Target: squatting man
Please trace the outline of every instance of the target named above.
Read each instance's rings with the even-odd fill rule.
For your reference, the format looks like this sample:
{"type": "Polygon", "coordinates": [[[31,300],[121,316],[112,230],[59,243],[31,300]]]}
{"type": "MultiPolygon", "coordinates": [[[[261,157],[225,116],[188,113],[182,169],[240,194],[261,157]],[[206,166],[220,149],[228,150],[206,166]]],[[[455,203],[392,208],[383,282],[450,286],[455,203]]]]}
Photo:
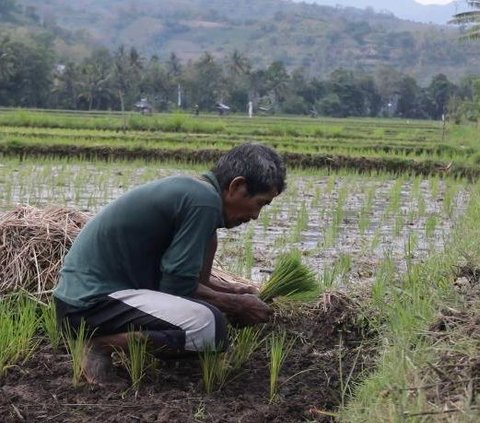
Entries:
{"type": "Polygon", "coordinates": [[[134,188],[109,204],[87,223],[75,240],[65,259],[54,295],[59,325],[63,330],[68,325],[74,332],[78,332],[81,322],[85,321],[88,337],[83,367],[85,378],[91,383],[106,384],[115,382],[111,354],[115,350],[128,348],[129,332],[146,339],[155,350],[177,355],[189,354],[213,348],[220,352],[228,346],[227,319],[245,325],[266,322],[273,311],[257,297],[258,291],[255,287],[237,283],[227,283],[210,274],[217,246],[217,228],[233,228],[258,217],[261,210],[285,189],[286,172],[281,157],[273,150],[261,144],[247,143],[233,148],[221,157],[211,171],[199,177],[185,176],[171,176],[134,188]]]}

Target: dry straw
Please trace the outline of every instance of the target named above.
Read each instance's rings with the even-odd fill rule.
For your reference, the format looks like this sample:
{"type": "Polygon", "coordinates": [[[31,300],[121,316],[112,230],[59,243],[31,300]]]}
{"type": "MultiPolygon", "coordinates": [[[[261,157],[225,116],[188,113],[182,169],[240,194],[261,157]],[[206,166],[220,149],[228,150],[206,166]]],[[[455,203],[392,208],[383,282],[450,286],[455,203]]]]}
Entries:
{"type": "MultiPolygon", "coordinates": [[[[54,287],[57,282],[58,274],[65,255],[76,237],[91,215],[76,210],[57,206],[53,206],[43,209],[22,205],[11,211],[0,214],[0,296],[9,293],[24,290],[39,297],[49,293],[54,287]]],[[[226,282],[248,283],[252,282],[215,267],[211,273],[226,282]]]]}
{"type": "Polygon", "coordinates": [[[42,209],[22,205],[9,212],[0,215],[0,295],[20,290],[24,290],[39,296],[46,293],[54,287],[63,258],[80,230],[88,218],[87,214],[71,209],[60,207],[50,207],[42,209]]]}

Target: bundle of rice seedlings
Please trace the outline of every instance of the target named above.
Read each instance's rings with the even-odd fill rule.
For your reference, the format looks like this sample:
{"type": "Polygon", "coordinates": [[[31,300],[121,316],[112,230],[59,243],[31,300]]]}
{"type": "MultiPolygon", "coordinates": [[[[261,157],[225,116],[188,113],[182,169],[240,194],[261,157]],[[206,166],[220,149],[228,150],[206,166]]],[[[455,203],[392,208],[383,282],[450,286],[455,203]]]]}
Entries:
{"type": "Polygon", "coordinates": [[[289,298],[305,296],[318,292],[318,285],[315,274],[306,266],[301,261],[301,257],[299,251],[294,251],[280,257],[269,279],[260,289],[260,298],[264,301],[270,301],[276,297],[285,297],[289,298]]]}
{"type": "Polygon", "coordinates": [[[88,215],[81,212],[63,207],[50,207],[42,209],[21,205],[12,211],[0,214],[0,295],[22,290],[40,296],[50,290],[55,286],[62,261],[72,242],[88,219],[88,215]]]}

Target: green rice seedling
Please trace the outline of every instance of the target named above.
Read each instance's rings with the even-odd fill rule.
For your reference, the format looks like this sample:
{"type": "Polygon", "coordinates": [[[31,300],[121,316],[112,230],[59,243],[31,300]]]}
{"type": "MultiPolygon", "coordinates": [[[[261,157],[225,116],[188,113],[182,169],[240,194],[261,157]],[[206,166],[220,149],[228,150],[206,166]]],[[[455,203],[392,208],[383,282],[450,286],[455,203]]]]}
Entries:
{"type": "Polygon", "coordinates": [[[326,229],[324,233],[324,236],[323,240],[319,240],[318,245],[320,247],[324,247],[326,248],[334,246],[338,235],[338,226],[333,223],[335,222],[332,222],[326,229]]]}
{"type": "Polygon", "coordinates": [[[404,251],[405,257],[407,261],[413,258],[414,257],[414,253],[417,245],[417,237],[415,233],[409,232],[407,239],[404,246],[404,251]]]}
{"type": "Polygon", "coordinates": [[[359,232],[363,235],[370,225],[371,216],[372,212],[373,202],[375,192],[375,188],[370,188],[367,193],[365,202],[363,204],[359,214],[359,232]]]}
{"type": "Polygon", "coordinates": [[[372,299],[374,303],[379,306],[384,306],[385,295],[387,294],[389,284],[391,285],[394,279],[395,267],[393,257],[391,251],[387,251],[384,256],[383,260],[380,264],[375,274],[375,279],[372,285],[372,299]]]}
{"type": "Polygon", "coordinates": [[[381,240],[381,233],[380,228],[377,228],[373,234],[370,245],[372,249],[376,249],[378,246],[381,240]]]}
{"type": "Polygon", "coordinates": [[[393,230],[394,236],[398,237],[400,235],[405,223],[404,218],[405,217],[401,214],[400,214],[395,217],[395,220],[393,230]]]}
{"type": "Polygon", "coordinates": [[[300,294],[307,294],[317,292],[318,286],[315,275],[312,271],[301,262],[301,256],[299,251],[293,251],[280,257],[277,262],[273,272],[267,282],[263,284],[260,290],[260,298],[264,301],[270,301],[276,297],[282,296],[291,298],[300,294]]]}
{"type": "Polygon", "coordinates": [[[401,194],[404,181],[403,179],[397,179],[391,189],[388,195],[389,197],[389,201],[386,213],[389,214],[398,210],[399,210],[401,202],[401,194]]]}
{"type": "Polygon", "coordinates": [[[334,267],[338,268],[337,269],[337,272],[342,282],[346,282],[348,273],[351,271],[352,265],[352,258],[350,254],[348,254],[342,253],[336,261],[334,267]]]}
{"type": "Polygon", "coordinates": [[[54,349],[58,348],[62,340],[62,336],[57,324],[57,319],[55,305],[53,301],[51,301],[46,305],[41,307],[41,325],[44,332],[49,340],[50,343],[54,349]]]}
{"type": "Polygon", "coordinates": [[[329,194],[331,194],[335,186],[336,180],[336,176],[334,175],[330,175],[328,178],[327,182],[326,191],[329,194]]]}
{"type": "Polygon", "coordinates": [[[268,209],[266,210],[262,210],[261,216],[260,217],[260,221],[264,232],[266,232],[268,228],[270,225],[271,218],[271,214],[269,210],[268,209]]]}
{"type": "Polygon", "coordinates": [[[308,227],[308,223],[309,219],[307,207],[305,201],[302,203],[295,220],[296,222],[292,230],[291,238],[291,242],[294,243],[300,242],[302,232],[308,227]]]}
{"type": "Polygon", "coordinates": [[[272,333],[269,339],[268,345],[269,361],[270,378],[269,401],[270,403],[274,401],[278,393],[278,384],[280,371],[288,355],[293,344],[292,342],[287,342],[286,338],[286,334],[284,331],[280,333],[272,333]]]}
{"type": "Polygon", "coordinates": [[[260,336],[261,330],[250,327],[246,327],[237,331],[232,337],[232,346],[229,352],[229,362],[231,365],[233,371],[241,368],[251,355],[261,344],[260,336]]]}
{"type": "Polygon", "coordinates": [[[72,383],[74,387],[78,386],[84,373],[83,363],[85,356],[88,352],[89,347],[88,344],[89,338],[85,321],[82,320],[76,333],[70,326],[66,325],[63,336],[64,342],[71,359],[72,365],[72,383]]]}
{"type": "Polygon", "coordinates": [[[320,285],[322,288],[322,290],[326,290],[333,287],[334,286],[337,279],[338,273],[337,267],[335,265],[330,267],[329,266],[325,266],[322,273],[320,280],[320,285]]]}
{"type": "Polygon", "coordinates": [[[418,217],[422,217],[425,215],[426,211],[426,203],[425,199],[423,195],[420,195],[417,200],[417,215],[418,217]]]}
{"type": "Polygon", "coordinates": [[[217,352],[213,346],[207,346],[199,355],[203,385],[206,392],[208,394],[221,389],[224,385],[230,372],[231,368],[229,364],[227,354],[223,352],[217,352]]]}
{"type": "Polygon", "coordinates": [[[19,362],[25,361],[32,353],[36,346],[35,337],[35,333],[38,327],[38,319],[36,314],[37,308],[37,304],[27,296],[15,294],[9,297],[5,297],[0,300],[0,377],[11,367],[15,365],[19,362]]]}
{"type": "Polygon", "coordinates": [[[127,334],[128,342],[128,358],[124,351],[118,351],[122,362],[126,369],[131,379],[132,387],[135,392],[138,392],[140,385],[146,374],[148,367],[148,361],[149,357],[148,348],[148,338],[132,330],[127,334]]]}
{"type": "Polygon", "coordinates": [[[442,209],[446,216],[450,217],[454,216],[453,215],[455,204],[455,198],[457,194],[457,186],[456,186],[452,184],[448,184],[444,194],[442,209]]]}
{"type": "Polygon", "coordinates": [[[316,209],[320,204],[320,201],[322,197],[322,191],[320,186],[316,186],[314,196],[311,203],[311,207],[312,209],[316,209]]]}
{"type": "Polygon", "coordinates": [[[425,223],[425,231],[426,237],[430,239],[433,238],[437,224],[438,219],[436,215],[432,214],[427,219],[425,223]]]}
{"type": "Polygon", "coordinates": [[[430,191],[432,198],[434,198],[438,195],[439,189],[439,178],[437,177],[433,177],[429,179],[430,183],[430,191]]]}
{"type": "Polygon", "coordinates": [[[251,273],[254,263],[254,248],[253,241],[254,231],[254,227],[251,225],[245,233],[244,243],[243,260],[243,266],[242,273],[244,277],[249,278],[251,277],[251,273]]]}

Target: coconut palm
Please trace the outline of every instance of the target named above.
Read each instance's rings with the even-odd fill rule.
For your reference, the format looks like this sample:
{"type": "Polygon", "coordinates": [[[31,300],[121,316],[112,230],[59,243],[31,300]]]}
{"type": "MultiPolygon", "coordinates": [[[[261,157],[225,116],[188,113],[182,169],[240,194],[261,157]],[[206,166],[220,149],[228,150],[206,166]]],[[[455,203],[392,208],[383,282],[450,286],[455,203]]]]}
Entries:
{"type": "Polygon", "coordinates": [[[467,33],[461,38],[473,40],[480,39],[480,0],[468,0],[467,2],[470,7],[478,10],[473,10],[456,14],[450,22],[451,23],[459,25],[467,25],[468,27],[467,33]]]}

